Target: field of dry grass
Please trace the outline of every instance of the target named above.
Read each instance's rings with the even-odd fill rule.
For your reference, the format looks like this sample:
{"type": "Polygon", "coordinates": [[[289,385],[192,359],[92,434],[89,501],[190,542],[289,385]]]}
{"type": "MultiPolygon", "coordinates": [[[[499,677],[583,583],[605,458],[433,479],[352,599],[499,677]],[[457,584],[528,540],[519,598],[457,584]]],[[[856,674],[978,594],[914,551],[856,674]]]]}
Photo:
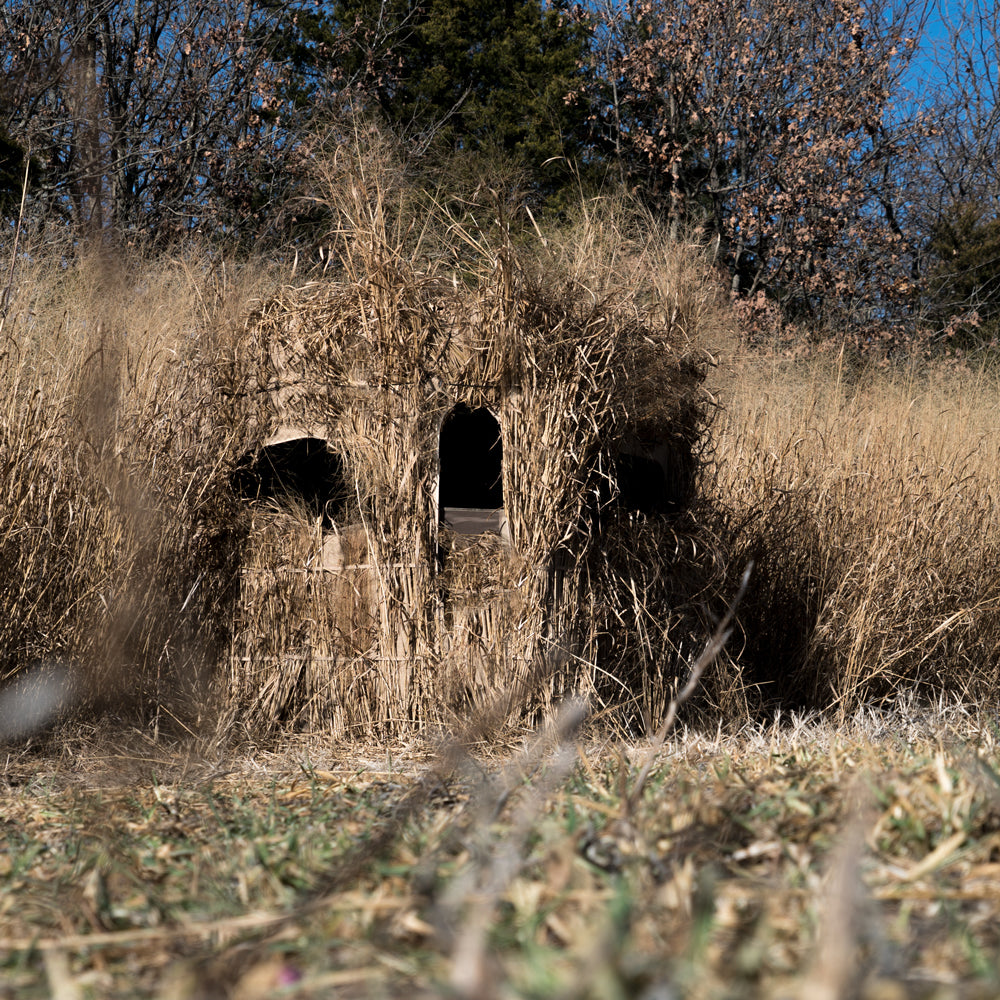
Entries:
{"type": "Polygon", "coordinates": [[[713,437],[718,462],[716,490],[723,548],[736,569],[754,560],[754,582],[741,610],[743,680],[766,703],[836,712],[840,718],[910,687],[984,704],[998,697],[996,665],[1000,651],[1000,539],[997,509],[1000,383],[996,371],[968,371],[945,364],[848,371],[842,357],[808,362],[746,358],[719,375],[724,406],[713,437]]]}
{"type": "MultiPolygon", "coordinates": [[[[321,710],[292,732],[274,719],[246,718],[229,682],[240,557],[251,520],[232,492],[230,472],[250,444],[243,339],[248,316],[291,278],[259,264],[232,267],[204,252],[165,260],[110,256],[71,263],[38,247],[20,260],[0,341],[0,741],[0,998],[431,997],[954,998],[995,996],[1000,988],[1000,754],[993,705],[1000,696],[1000,552],[996,520],[1000,387],[996,374],[937,363],[868,368],[842,354],[795,360],[745,349],[701,249],[669,244],[617,204],[587,210],[575,226],[526,234],[545,246],[533,266],[600,297],[614,290],[629,307],[676,325],[699,357],[719,359],[705,383],[709,431],[694,504],[670,523],[671,550],[652,554],[680,608],[660,622],[637,594],[634,618],[671,656],[646,678],[629,676],[624,708],[601,691],[585,720],[572,707],[537,726],[489,704],[451,734],[438,726],[387,737],[369,716],[357,742],[331,738],[321,710]],[[650,738],[750,566],[730,637],[660,746],[650,738]],[[43,692],[66,717],[47,735],[15,717],[43,692]]],[[[262,670],[253,680],[259,706],[288,676],[262,670]]]]}
{"type": "Polygon", "coordinates": [[[16,270],[10,309],[0,324],[0,552],[0,676],[5,682],[38,672],[43,684],[47,664],[66,667],[74,680],[67,698],[84,713],[113,711],[180,732],[213,724],[212,677],[228,638],[225,622],[231,613],[239,511],[227,484],[237,437],[218,418],[216,369],[225,362],[227,339],[257,293],[275,287],[263,268],[231,269],[205,255],[155,260],[136,254],[90,255],[69,264],[58,247],[28,248],[16,270]]]}

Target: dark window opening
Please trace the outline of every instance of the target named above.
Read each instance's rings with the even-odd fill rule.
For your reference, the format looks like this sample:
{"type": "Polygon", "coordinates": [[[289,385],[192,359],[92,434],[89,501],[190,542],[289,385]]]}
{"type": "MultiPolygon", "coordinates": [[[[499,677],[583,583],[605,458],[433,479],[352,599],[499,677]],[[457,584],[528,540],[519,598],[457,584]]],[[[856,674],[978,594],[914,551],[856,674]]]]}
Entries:
{"type": "Polygon", "coordinates": [[[619,453],[614,462],[614,472],[619,490],[618,505],[626,511],[652,516],[669,513],[671,507],[665,472],[661,464],[654,459],[646,456],[624,453],[619,453]]]}
{"type": "Polygon", "coordinates": [[[464,404],[458,404],[447,415],[442,425],[439,442],[440,477],[439,482],[440,520],[459,533],[472,534],[501,530],[503,499],[502,470],[503,465],[501,429],[496,417],[486,408],[471,410],[464,404]]]}
{"type": "Polygon", "coordinates": [[[329,448],[325,440],[313,437],[301,437],[264,446],[258,452],[247,455],[237,466],[232,475],[232,487],[237,496],[246,501],[271,501],[303,507],[310,517],[322,519],[324,528],[330,528],[343,514],[350,496],[345,477],[343,459],[329,448]]]}
{"type": "Polygon", "coordinates": [[[647,454],[640,454],[630,451],[621,451],[608,459],[598,460],[592,470],[596,477],[593,496],[596,503],[595,513],[601,518],[605,515],[611,516],[615,513],[630,515],[638,514],[648,517],[658,517],[675,513],[681,507],[673,493],[663,462],[647,454]]]}

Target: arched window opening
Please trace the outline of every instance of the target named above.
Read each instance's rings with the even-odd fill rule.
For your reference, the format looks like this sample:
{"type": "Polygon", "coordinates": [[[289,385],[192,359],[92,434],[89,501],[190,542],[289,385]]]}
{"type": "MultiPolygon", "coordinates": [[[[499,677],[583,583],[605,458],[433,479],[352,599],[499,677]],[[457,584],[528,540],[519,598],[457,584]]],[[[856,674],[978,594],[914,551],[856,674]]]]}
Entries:
{"type": "Polygon", "coordinates": [[[472,410],[461,402],[449,412],[442,424],[439,441],[439,506],[441,522],[461,534],[476,534],[501,531],[503,515],[503,494],[502,475],[503,463],[501,429],[497,418],[485,407],[472,410]]]}
{"type": "Polygon", "coordinates": [[[233,472],[232,485],[236,495],[246,501],[271,501],[280,506],[297,506],[304,509],[312,518],[321,519],[324,528],[330,528],[343,515],[350,493],[345,480],[343,459],[329,448],[325,439],[314,437],[297,437],[269,444],[244,457],[233,472]]]}

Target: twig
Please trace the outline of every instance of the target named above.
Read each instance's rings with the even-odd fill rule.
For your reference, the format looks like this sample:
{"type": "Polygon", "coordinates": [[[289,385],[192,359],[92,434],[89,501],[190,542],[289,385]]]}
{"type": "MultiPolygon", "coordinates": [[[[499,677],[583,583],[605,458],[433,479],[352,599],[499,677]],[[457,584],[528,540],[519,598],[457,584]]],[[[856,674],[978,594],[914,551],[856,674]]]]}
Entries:
{"type": "Polygon", "coordinates": [[[632,790],[623,803],[625,816],[630,816],[639,802],[646,782],[667,735],[675,722],[678,710],[693,695],[704,672],[723,649],[731,634],[731,624],[737,609],[747,589],[753,565],[752,560],[744,570],[739,589],[720,622],[693,666],[686,685],[670,702],[666,715],[654,739],[632,790]]]}
{"type": "Polygon", "coordinates": [[[272,926],[288,921],[289,914],[281,912],[254,912],[235,916],[169,926],[145,927],[77,934],[66,934],[51,938],[29,937],[0,937],[0,953],[33,950],[44,952],[53,951],[73,951],[79,949],[99,947],[119,947],[169,939],[196,937],[209,937],[272,926]]]}
{"type": "Polygon", "coordinates": [[[16,225],[7,283],[0,301],[0,328],[8,313],[15,270],[19,240],[24,215],[30,164],[30,146],[25,152],[25,170],[18,218],[16,225]]]}

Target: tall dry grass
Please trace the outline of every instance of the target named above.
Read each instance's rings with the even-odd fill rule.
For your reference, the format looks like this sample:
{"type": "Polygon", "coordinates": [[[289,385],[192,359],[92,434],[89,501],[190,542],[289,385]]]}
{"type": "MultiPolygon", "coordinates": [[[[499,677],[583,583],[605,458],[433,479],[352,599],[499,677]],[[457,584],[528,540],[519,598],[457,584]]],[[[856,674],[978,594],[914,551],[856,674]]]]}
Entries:
{"type": "Polygon", "coordinates": [[[209,681],[227,637],[227,617],[235,596],[233,563],[239,556],[239,520],[227,488],[232,436],[213,418],[214,368],[229,327],[244,310],[251,289],[205,257],[156,261],[137,252],[81,254],[78,249],[23,245],[15,265],[10,307],[0,334],[0,679],[13,686],[56,662],[73,677],[72,691],[82,706],[103,707],[150,725],[193,728],[202,721],[209,681]]]}
{"type": "Polygon", "coordinates": [[[714,486],[721,543],[735,569],[753,559],[754,578],[741,612],[742,646],[731,651],[744,664],[744,677],[758,705],[780,704],[852,712],[862,703],[883,702],[910,688],[973,701],[997,696],[1000,649],[1000,530],[997,507],[1000,436],[1000,382],[996,373],[934,366],[918,371],[884,369],[847,373],[836,358],[795,363],[747,358],[730,367],[723,381],[724,411],[715,428],[716,478],[714,486]]]}
{"type": "Polygon", "coordinates": [[[129,711],[128,718],[193,730],[217,716],[259,733],[283,724],[321,725],[345,733],[424,724],[433,712],[488,709],[510,672],[503,658],[507,639],[483,640],[532,620],[527,608],[573,582],[584,597],[538,625],[557,641],[567,621],[586,638],[587,663],[561,657],[550,701],[576,690],[577,667],[587,672],[592,709],[632,733],[656,728],[751,561],[753,570],[734,637],[686,708],[737,722],[778,705],[852,712],[860,703],[890,700],[902,688],[975,699],[996,697],[1000,594],[995,506],[1000,388],[996,375],[945,367],[850,372],[836,359],[792,361],[739,352],[739,331],[707,248],[669,240],[634,203],[611,192],[557,222],[515,214],[504,180],[463,187],[461,199],[415,188],[399,148],[378,135],[319,159],[312,197],[330,221],[318,282],[298,292],[278,287],[297,276],[251,262],[234,269],[206,251],[168,259],[128,253],[75,255],[60,247],[21,246],[0,339],[0,684],[9,684],[54,661],[70,665],[83,705],[129,711]],[[345,369],[381,387],[383,439],[364,445],[373,424],[344,422],[352,386],[322,399],[316,421],[342,420],[340,443],[358,464],[363,530],[347,535],[355,576],[317,588],[299,564],[323,542],[308,517],[261,518],[233,496],[231,471],[265,434],[274,377],[252,325],[268,315],[280,340],[289,308],[321,354],[299,358],[312,380],[345,369]],[[476,405],[497,406],[505,426],[538,424],[523,442],[507,430],[508,495],[526,497],[510,525],[515,547],[454,556],[433,517],[433,447],[416,456],[417,487],[406,486],[389,452],[404,454],[454,402],[447,381],[484,384],[476,405]],[[551,417],[577,410],[568,440],[599,454],[604,432],[669,417],[676,442],[675,515],[662,522],[584,516],[588,469],[532,444],[557,431],[551,417]],[[445,365],[429,404],[399,393],[397,365],[445,365]],[[723,358],[702,396],[686,380],[671,409],[663,394],[678,391],[676,358],[701,366],[723,358]],[[483,580],[509,563],[510,579],[535,581],[496,600],[483,580]],[[372,574],[415,562],[414,551],[432,570],[424,583],[372,574]],[[578,329],[584,353],[556,338],[527,343],[529,333],[578,329]],[[348,363],[360,302],[370,345],[348,363]],[[430,641],[441,627],[462,632],[443,660],[430,641]],[[659,367],[642,332],[653,329],[673,354],[659,367]],[[565,526],[596,533],[581,550],[563,538],[565,526]],[[511,372],[538,397],[500,392],[511,372]],[[440,587],[471,597],[441,610],[440,587]],[[503,336],[519,345],[517,358],[496,348],[503,336]],[[618,337],[612,358],[599,324],[618,337]]]}

